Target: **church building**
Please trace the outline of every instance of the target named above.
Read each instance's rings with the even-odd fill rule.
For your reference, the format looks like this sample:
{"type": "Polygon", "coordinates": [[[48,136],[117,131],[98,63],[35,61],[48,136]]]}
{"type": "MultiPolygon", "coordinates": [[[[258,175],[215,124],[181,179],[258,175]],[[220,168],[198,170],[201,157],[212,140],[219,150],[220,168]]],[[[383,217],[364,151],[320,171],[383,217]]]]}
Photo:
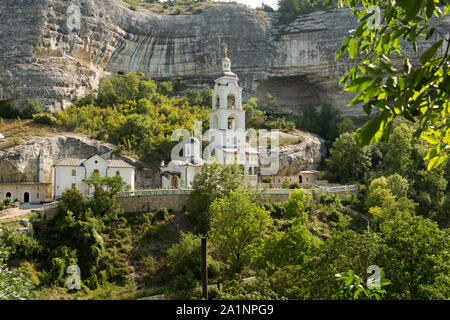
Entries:
{"type": "Polygon", "coordinates": [[[90,190],[89,185],[84,181],[91,177],[93,173],[99,173],[101,177],[112,177],[118,175],[122,177],[123,181],[131,187],[129,191],[134,192],[135,176],[135,169],[133,166],[122,160],[108,160],[98,155],[94,155],[88,159],[66,158],[54,164],[54,198],[60,198],[65,189],[76,187],[79,190],[87,195],[91,194],[92,190],[90,190]]]}
{"type": "MultiPolygon", "coordinates": [[[[236,163],[242,166],[247,177],[251,184],[256,184],[259,164],[259,159],[257,149],[251,147],[247,141],[247,132],[245,126],[245,110],[242,109],[242,89],[238,84],[239,77],[231,71],[231,61],[228,57],[226,48],[225,50],[225,56],[222,60],[222,71],[219,76],[215,81],[215,85],[212,91],[212,109],[210,113],[210,129],[208,133],[210,143],[206,152],[208,154],[207,161],[217,161],[221,164],[231,164],[236,163]]],[[[161,180],[163,188],[170,187],[174,188],[187,187],[191,186],[195,174],[199,172],[204,161],[201,157],[200,143],[197,139],[192,137],[190,142],[185,145],[183,160],[172,160],[167,166],[161,165],[161,180]]]]}

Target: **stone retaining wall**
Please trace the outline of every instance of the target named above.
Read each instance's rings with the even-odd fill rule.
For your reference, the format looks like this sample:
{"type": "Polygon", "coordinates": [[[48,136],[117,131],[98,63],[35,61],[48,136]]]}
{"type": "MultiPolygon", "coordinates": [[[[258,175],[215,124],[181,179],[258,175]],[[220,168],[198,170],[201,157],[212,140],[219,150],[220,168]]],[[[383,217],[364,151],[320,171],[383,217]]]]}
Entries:
{"type": "MultiPolygon", "coordinates": [[[[150,195],[141,195],[117,197],[117,202],[125,212],[134,212],[155,211],[161,208],[171,209],[176,212],[181,212],[184,208],[189,210],[188,194],[154,194],[150,195]]],[[[272,202],[286,202],[289,198],[289,193],[283,194],[265,194],[264,198],[272,202]]],[[[341,192],[335,192],[339,197],[343,197],[346,193],[353,193],[357,192],[357,188],[355,191],[341,192]]]]}
{"type": "Polygon", "coordinates": [[[147,195],[141,196],[119,197],[117,198],[117,202],[120,206],[125,212],[136,212],[151,211],[155,211],[160,208],[164,208],[171,209],[177,212],[181,212],[184,205],[189,210],[189,206],[187,198],[189,195],[169,194],[167,195],[147,195]]]}

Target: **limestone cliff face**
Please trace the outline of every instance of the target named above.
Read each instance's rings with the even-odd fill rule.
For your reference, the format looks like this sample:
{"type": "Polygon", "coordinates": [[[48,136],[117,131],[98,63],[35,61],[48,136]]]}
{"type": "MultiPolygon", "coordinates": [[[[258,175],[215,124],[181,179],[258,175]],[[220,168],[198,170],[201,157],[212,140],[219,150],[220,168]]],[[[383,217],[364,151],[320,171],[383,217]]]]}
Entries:
{"type": "MultiPolygon", "coordinates": [[[[45,159],[44,166],[44,182],[53,183],[53,165],[58,161],[67,158],[88,158],[96,154],[102,155],[105,159],[121,159],[135,166],[139,166],[139,162],[131,158],[116,155],[113,151],[113,145],[97,141],[84,136],[54,136],[42,138],[34,138],[17,146],[0,152],[0,183],[11,182],[38,182],[39,176],[39,155],[41,152],[45,159]]],[[[154,184],[155,173],[148,169],[136,170],[136,187],[152,187],[154,184]]]]}
{"type": "Polygon", "coordinates": [[[277,18],[273,14],[265,17],[240,4],[204,5],[201,13],[190,15],[159,15],[131,11],[115,0],[1,0],[0,8],[0,108],[8,104],[19,107],[24,98],[36,98],[44,102],[52,112],[65,107],[75,98],[83,95],[88,88],[95,88],[102,77],[109,75],[125,74],[132,71],[141,71],[157,79],[176,79],[187,82],[191,85],[210,85],[218,71],[224,47],[228,46],[233,65],[233,70],[239,75],[245,98],[254,95],[261,97],[270,92],[288,107],[287,113],[294,113],[309,105],[330,101],[347,112],[361,113],[360,108],[344,108],[349,99],[338,86],[338,80],[349,67],[344,60],[335,63],[334,55],[349,30],[355,28],[356,20],[347,9],[330,9],[301,16],[288,26],[275,27],[270,21],[277,18]],[[69,5],[79,5],[81,14],[81,30],[69,30],[67,20],[71,15],[66,13],[69,5]]]}

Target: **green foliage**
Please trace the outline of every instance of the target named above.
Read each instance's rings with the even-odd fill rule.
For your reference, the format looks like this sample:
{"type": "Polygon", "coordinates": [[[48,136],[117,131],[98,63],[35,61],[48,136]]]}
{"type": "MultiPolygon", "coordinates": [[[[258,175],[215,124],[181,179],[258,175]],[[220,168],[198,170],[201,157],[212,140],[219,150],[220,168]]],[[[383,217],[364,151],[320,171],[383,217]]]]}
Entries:
{"type": "Polygon", "coordinates": [[[33,286],[29,280],[25,278],[25,271],[23,268],[15,269],[10,269],[6,264],[9,257],[9,252],[0,241],[0,300],[23,300],[28,299],[31,295],[33,288],[33,286]]]}
{"type": "Polygon", "coordinates": [[[210,207],[211,223],[210,237],[218,254],[224,259],[228,266],[230,274],[240,273],[243,269],[250,261],[251,257],[251,253],[263,240],[272,222],[269,212],[264,209],[252,201],[249,195],[243,190],[230,191],[230,193],[214,200],[210,207]]]}
{"type": "Polygon", "coordinates": [[[338,3],[342,7],[348,4],[354,15],[359,16],[359,26],[351,35],[346,37],[341,48],[336,55],[337,60],[347,51],[350,58],[355,60],[354,66],[341,80],[347,91],[359,92],[348,106],[353,106],[362,103],[364,111],[369,115],[375,107],[382,111],[357,132],[357,141],[360,146],[379,141],[382,136],[388,136],[394,117],[400,117],[418,124],[413,134],[414,141],[420,136],[431,144],[425,157],[428,169],[436,167],[444,162],[448,155],[446,146],[450,144],[449,115],[449,99],[450,93],[448,65],[450,58],[450,41],[438,24],[450,10],[450,4],[447,0],[433,1],[414,0],[392,2],[388,1],[377,2],[382,20],[378,26],[373,24],[374,18],[368,9],[374,2],[367,0],[343,0],[338,3]],[[426,40],[430,44],[425,51],[419,53],[417,43],[426,40]],[[403,66],[395,67],[391,59],[403,58],[403,66]],[[420,64],[413,68],[409,61],[419,55],[420,64]],[[432,16],[438,23],[431,23],[432,16]],[[409,52],[412,45],[414,56],[409,52]]]}
{"type": "Polygon", "coordinates": [[[22,107],[20,112],[20,116],[24,118],[31,119],[35,113],[36,114],[42,113],[45,111],[43,106],[42,105],[38,100],[32,99],[27,99],[23,106],[22,107]]]}
{"type": "Polygon", "coordinates": [[[338,137],[333,144],[333,147],[330,151],[330,157],[326,160],[328,167],[328,174],[331,178],[343,183],[351,181],[362,181],[367,175],[368,171],[371,166],[371,155],[369,147],[359,148],[355,145],[355,134],[347,132],[338,137]]]}
{"type": "Polygon", "coordinates": [[[6,208],[10,207],[12,203],[12,199],[10,197],[6,197],[3,201],[4,202],[2,202],[5,207],[6,208]]]}
{"type": "Polygon", "coordinates": [[[265,128],[267,117],[266,113],[262,110],[258,109],[257,99],[255,98],[251,98],[247,104],[243,104],[242,107],[244,111],[245,109],[245,118],[246,122],[245,124],[246,128],[251,128],[256,129],[265,128]]]}
{"type": "Polygon", "coordinates": [[[52,284],[64,285],[64,280],[68,276],[64,273],[69,265],[78,265],[81,270],[81,277],[85,285],[92,289],[108,281],[123,285],[130,273],[127,258],[130,252],[131,231],[125,219],[119,216],[119,212],[115,204],[115,197],[124,185],[120,177],[108,178],[102,178],[94,174],[88,181],[94,188],[93,198],[89,200],[85,199],[84,195],[75,189],[66,189],[59,201],[57,214],[51,219],[43,217],[33,220],[33,227],[36,239],[43,248],[41,263],[45,270],[49,270],[46,284],[52,284]]]}
{"type": "Polygon", "coordinates": [[[341,117],[340,112],[332,104],[326,103],[321,105],[320,112],[317,111],[315,106],[311,106],[300,116],[296,117],[296,126],[298,129],[318,134],[321,137],[328,141],[334,141],[338,135],[338,129],[337,125],[341,117]]]}
{"type": "Polygon", "coordinates": [[[40,124],[45,124],[51,126],[55,126],[57,123],[57,119],[50,113],[34,113],[36,114],[32,114],[33,122],[40,124]]]}
{"type": "Polygon", "coordinates": [[[93,198],[90,204],[93,211],[96,215],[104,215],[108,210],[112,209],[115,205],[116,201],[115,197],[121,193],[119,192],[126,191],[130,187],[123,181],[121,176],[117,175],[110,177],[101,177],[99,173],[94,172],[90,178],[85,180],[88,185],[94,189],[93,198]]]}
{"type": "Polygon", "coordinates": [[[317,248],[320,244],[320,240],[312,235],[308,229],[300,219],[296,219],[290,228],[284,231],[276,231],[267,238],[256,254],[252,257],[252,265],[257,269],[264,270],[270,274],[272,274],[281,267],[292,265],[302,265],[307,256],[311,254],[313,248],[317,248]]]}
{"type": "Polygon", "coordinates": [[[158,87],[157,83],[142,73],[130,73],[125,76],[110,77],[101,81],[99,85],[97,99],[90,93],[85,97],[76,101],[75,106],[56,113],[57,123],[68,130],[79,130],[87,133],[94,138],[111,142],[118,145],[121,150],[132,152],[146,160],[155,160],[169,159],[171,150],[177,142],[171,140],[173,130],[180,128],[192,128],[195,121],[202,121],[204,126],[208,128],[209,122],[208,112],[211,105],[206,103],[210,98],[210,90],[206,88],[200,91],[201,99],[201,104],[193,106],[187,97],[179,98],[169,98],[164,95],[171,91],[169,83],[162,84],[158,87]]]}
{"type": "Polygon", "coordinates": [[[355,126],[351,118],[347,118],[346,116],[341,122],[337,124],[338,134],[340,135],[346,132],[354,132],[355,128],[355,126]]]}
{"type": "Polygon", "coordinates": [[[286,24],[292,22],[297,17],[302,14],[306,14],[315,10],[322,9],[327,7],[331,1],[327,0],[279,0],[278,3],[279,8],[278,11],[280,13],[279,22],[281,24],[286,24]]]}
{"type": "Polygon", "coordinates": [[[169,214],[167,208],[160,208],[156,211],[155,216],[155,218],[160,221],[164,221],[168,216],[169,214]]]}
{"type": "Polygon", "coordinates": [[[450,295],[449,287],[441,287],[442,281],[442,275],[448,275],[450,270],[449,257],[450,239],[448,229],[444,230],[440,230],[435,222],[418,216],[398,216],[393,219],[387,221],[381,225],[381,235],[388,248],[386,256],[383,260],[382,265],[384,269],[391,279],[392,286],[389,290],[389,294],[388,298],[401,299],[430,299],[429,290],[433,288],[444,291],[432,293],[434,295],[446,296],[446,300],[450,295]]]}
{"type": "Polygon", "coordinates": [[[307,211],[310,206],[311,196],[310,194],[305,194],[304,190],[295,190],[289,194],[289,200],[283,204],[287,218],[297,218],[299,222],[304,225],[308,222],[308,218],[307,211]]]}
{"type": "Polygon", "coordinates": [[[355,274],[353,270],[349,270],[345,273],[341,274],[335,274],[336,280],[342,280],[343,284],[341,288],[333,294],[332,298],[339,300],[357,300],[362,293],[365,298],[370,300],[373,299],[380,300],[387,291],[382,287],[389,285],[390,281],[384,278],[384,273],[382,269],[380,269],[380,288],[367,288],[364,286],[364,282],[361,277],[355,274]]]}
{"type": "Polygon", "coordinates": [[[407,175],[411,169],[412,163],[411,157],[412,147],[410,141],[413,135],[413,131],[411,127],[406,124],[402,124],[394,128],[388,142],[386,142],[386,154],[384,160],[387,173],[397,173],[401,175],[407,175]]]}
{"type": "MultiPolygon", "coordinates": [[[[167,253],[167,258],[171,266],[176,273],[180,275],[184,275],[192,272],[196,279],[200,280],[202,269],[201,237],[190,233],[181,233],[181,237],[180,241],[169,249],[167,253]]],[[[212,257],[208,254],[207,258],[208,270],[208,277],[213,278],[217,276],[220,269],[218,262],[214,261],[212,257]]]]}
{"type": "Polygon", "coordinates": [[[202,167],[200,172],[195,175],[192,185],[193,190],[188,198],[191,205],[192,211],[191,215],[200,233],[207,233],[209,229],[210,218],[209,207],[214,200],[221,195],[227,195],[232,191],[241,188],[245,188],[247,183],[243,175],[242,169],[237,164],[221,166],[217,161],[210,163],[205,163],[202,167]]]}

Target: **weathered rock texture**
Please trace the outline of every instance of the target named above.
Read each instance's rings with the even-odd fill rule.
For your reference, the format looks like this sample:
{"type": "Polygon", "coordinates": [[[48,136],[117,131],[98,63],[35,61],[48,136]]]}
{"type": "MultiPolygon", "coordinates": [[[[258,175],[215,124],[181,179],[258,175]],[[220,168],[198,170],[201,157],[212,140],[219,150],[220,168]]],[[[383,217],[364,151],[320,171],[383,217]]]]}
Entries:
{"type": "Polygon", "coordinates": [[[253,93],[262,98],[268,91],[291,108],[285,112],[296,113],[307,105],[330,101],[347,112],[361,113],[361,108],[344,108],[350,97],[338,87],[338,80],[349,67],[344,60],[335,63],[334,55],[348,31],[355,27],[356,20],[347,9],[330,9],[301,16],[288,26],[274,27],[270,22],[273,16],[266,18],[245,6],[229,4],[204,6],[201,13],[190,15],[158,15],[131,11],[118,1],[104,0],[2,0],[0,7],[0,107],[7,105],[19,106],[25,98],[36,98],[44,102],[52,111],[68,106],[74,98],[79,97],[89,88],[95,88],[102,76],[124,74],[133,71],[142,71],[157,79],[166,78],[188,81],[192,85],[210,85],[219,68],[224,46],[228,46],[234,70],[239,76],[247,98],[253,93]],[[70,5],[78,5],[81,9],[81,30],[69,30],[67,10],[70,5]]]}
{"type": "MultiPolygon", "coordinates": [[[[105,159],[121,159],[131,164],[140,168],[138,161],[128,157],[117,156],[113,151],[114,146],[110,144],[100,142],[84,136],[77,136],[56,136],[41,138],[35,138],[12,148],[0,152],[0,183],[23,182],[39,182],[39,156],[41,152],[44,157],[44,182],[53,183],[53,165],[58,161],[67,158],[88,158],[96,154],[102,155],[105,159]]],[[[136,171],[136,187],[150,187],[154,185],[154,171],[142,169],[136,171]]]]}
{"type": "MultiPolygon", "coordinates": [[[[325,157],[326,151],[324,140],[315,135],[308,133],[295,134],[295,136],[303,136],[303,141],[300,143],[290,145],[280,148],[279,169],[277,175],[286,176],[296,175],[301,170],[317,169],[318,166],[323,158],[325,157]]],[[[285,137],[290,136],[294,136],[293,134],[281,134],[285,137]]]]}

